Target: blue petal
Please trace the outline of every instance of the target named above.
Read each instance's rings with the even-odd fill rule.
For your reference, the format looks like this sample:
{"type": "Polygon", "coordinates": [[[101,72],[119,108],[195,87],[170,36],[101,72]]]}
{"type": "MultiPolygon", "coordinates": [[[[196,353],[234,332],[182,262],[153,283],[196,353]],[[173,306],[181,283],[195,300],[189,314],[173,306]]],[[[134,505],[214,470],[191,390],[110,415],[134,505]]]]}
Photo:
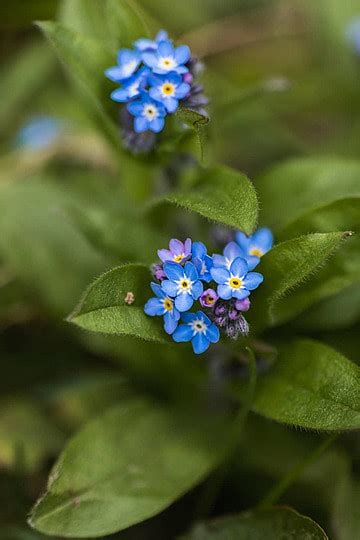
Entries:
{"type": "Polygon", "coordinates": [[[161,283],[161,287],[164,291],[165,293],[171,297],[175,297],[177,294],[177,286],[173,281],[167,280],[163,280],[161,283]]]}
{"type": "Polygon", "coordinates": [[[250,295],[250,291],[249,291],[246,289],[234,289],[232,292],[232,296],[237,299],[240,300],[242,300],[250,295]]]}
{"type": "Polygon", "coordinates": [[[126,64],[135,60],[135,61],[139,61],[141,56],[139,52],[140,51],[136,51],[129,49],[120,49],[118,53],[117,57],[119,65],[126,64]]]}
{"type": "Polygon", "coordinates": [[[193,284],[191,293],[194,299],[196,300],[200,297],[203,292],[203,284],[200,282],[202,281],[197,281],[193,284]]]}
{"type": "Polygon", "coordinates": [[[255,256],[249,255],[251,256],[246,256],[246,259],[248,266],[249,271],[254,269],[260,262],[260,258],[255,256]]]}
{"type": "Polygon", "coordinates": [[[149,128],[149,124],[148,120],[144,117],[140,116],[136,116],[134,122],[134,129],[136,133],[141,133],[148,130],[149,128]]]}
{"type": "Polygon", "coordinates": [[[217,286],[217,293],[219,297],[225,300],[229,300],[232,296],[232,290],[228,285],[224,285],[222,284],[217,286]]]}
{"type": "Polygon", "coordinates": [[[149,93],[152,99],[158,100],[159,101],[163,99],[162,93],[161,92],[159,88],[160,87],[155,86],[150,88],[149,93]]]}
{"type": "Polygon", "coordinates": [[[113,91],[110,96],[113,101],[120,102],[122,103],[128,101],[129,98],[128,91],[122,88],[120,88],[113,91]]]}
{"type": "Polygon", "coordinates": [[[198,318],[204,322],[207,326],[210,326],[212,324],[211,321],[205,313],[201,311],[197,311],[196,314],[196,318],[198,318]]]}
{"type": "Polygon", "coordinates": [[[171,335],[175,330],[178,324],[177,320],[170,312],[166,312],[164,316],[164,326],[165,332],[171,335]]]}
{"type": "Polygon", "coordinates": [[[180,312],[184,312],[189,310],[192,306],[194,301],[192,296],[188,293],[181,293],[176,297],[175,301],[175,305],[176,309],[180,312]]]}
{"type": "Polygon", "coordinates": [[[230,269],[230,271],[234,276],[241,277],[241,278],[247,274],[248,270],[248,266],[246,260],[241,257],[237,257],[232,263],[230,269]]]}
{"type": "Polygon", "coordinates": [[[217,266],[219,267],[214,267],[210,269],[210,272],[212,277],[218,284],[222,284],[226,283],[229,279],[230,278],[230,274],[228,270],[222,266],[217,266]]]}
{"type": "Polygon", "coordinates": [[[160,30],[156,36],[156,42],[165,41],[169,40],[168,39],[168,33],[164,30],[160,30]]]}
{"type": "Polygon", "coordinates": [[[193,332],[191,326],[187,324],[183,324],[185,325],[179,325],[174,332],[172,336],[174,341],[177,342],[186,342],[191,340],[193,336],[193,332]]]}
{"type": "Polygon", "coordinates": [[[145,64],[152,68],[154,68],[158,66],[158,58],[156,54],[157,53],[149,52],[144,52],[142,56],[145,64]]]}
{"type": "Polygon", "coordinates": [[[229,242],[224,249],[224,256],[231,261],[235,260],[236,258],[241,256],[241,251],[238,245],[234,242],[229,242]]]}
{"type": "Polygon", "coordinates": [[[152,282],[150,284],[152,290],[157,297],[162,299],[166,297],[166,295],[159,284],[152,282]]]}
{"type": "Polygon", "coordinates": [[[183,322],[189,323],[196,319],[197,318],[197,314],[188,312],[185,312],[181,314],[181,318],[183,322]]]}
{"type": "Polygon", "coordinates": [[[160,41],[158,47],[158,55],[162,57],[174,56],[174,49],[172,43],[168,40],[163,40],[165,41],[160,41]]]}
{"type": "Polygon", "coordinates": [[[190,89],[190,85],[186,83],[181,83],[176,89],[175,93],[175,97],[178,99],[182,99],[189,93],[190,89]]]}
{"type": "Polygon", "coordinates": [[[210,342],[214,343],[218,342],[220,338],[220,334],[219,329],[215,324],[212,324],[207,328],[206,332],[206,336],[209,340],[210,342]]]}
{"type": "Polygon", "coordinates": [[[228,265],[226,260],[224,256],[217,254],[213,254],[212,258],[213,262],[213,265],[216,267],[223,267],[228,268],[228,265]]]}
{"type": "Polygon", "coordinates": [[[192,281],[197,281],[199,277],[198,274],[198,273],[194,264],[190,262],[186,262],[184,269],[184,272],[187,277],[192,281]]]}
{"type": "Polygon", "coordinates": [[[205,246],[202,242],[194,242],[192,245],[192,253],[193,257],[196,257],[200,259],[204,257],[206,255],[207,251],[207,250],[205,246]]]}
{"type": "Polygon", "coordinates": [[[188,46],[184,45],[180,46],[175,49],[175,58],[177,62],[178,65],[184,64],[189,61],[191,54],[190,49],[188,46]]]}
{"type": "Polygon", "coordinates": [[[209,348],[210,342],[207,338],[204,333],[196,333],[192,340],[192,344],[193,350],[195,354],[200,354],[204,352],[209,348]]]}
{"type": "Polygon", "coordinates": [[[136,101],[132,102],[127,105],[127,109],[133,116],[137,116],[141,115],[144,107],[143,103],[139,101],[136,101]]]}
{"type": "Polygon", "coordinates": [[[144,307],[144,311],[147,315],[154,316],[158,316],[163,315],[164,311],[164,307],[160,299],[156,298],[152,298],[147,301],[147,302],[144,307]]]}
{"type": "Polygon", "coordinates": [[[249,272],[246,276],[243,282],[245,287],[249,290],[253,290],[257,288],[263,281],[264,279],[263,275],[257,272],[249,272]]]}
{"type": "Polygon", "coordinates": [[[156,133],[157,133],[161,132],[164,127],[165,123],[165,122],[164,118],[158,118],[156,119],[151,121],[149,125],[150,130],[156,133]]]}
{"type": "Polygon", "coordinates": [[[177,110],[179,103],[177,99],[173,98],[165,98],[164,100],[164,104],[166,108],[169,113],[173,113],[177,110]]]}
{"type": "Polygon", "coordinates": [[[247,254],[250,241],[249,237],[244,233],[240,231],[239,230],[236,234],[236,241],[244,252],[247,254]]]}
{"type": "Polygon", "coordinates": [[[119,82],[122,78],[122,70],[120,67],[116,66],[117,67],[112,67],[107,69],[105,72],[106,77],[115,82],[119,82]]]}
{"type": "Polygon", "coordinates": [[[169,261],[164,263],[164,270],[165,274],[169,279],[174,281],[182,279],[184,276],[184,270],[182,266],[175,262],[169,261]]]}
{"type": "Polygon", "coordinates": [[[261,249],[265,253],[271,249],[273,245],[273,235],[270,229],[265,227],[257,230],[252,236],[250,242],[251,247],[257,247],[261,249]]]}
{"type": "Polygon", "coordinates": [[[146,38],[140,38],[134,42],[134,45],[138,50],[143,51],[147,49],[156,49],[156,45],[154,41],[146,38]]]}

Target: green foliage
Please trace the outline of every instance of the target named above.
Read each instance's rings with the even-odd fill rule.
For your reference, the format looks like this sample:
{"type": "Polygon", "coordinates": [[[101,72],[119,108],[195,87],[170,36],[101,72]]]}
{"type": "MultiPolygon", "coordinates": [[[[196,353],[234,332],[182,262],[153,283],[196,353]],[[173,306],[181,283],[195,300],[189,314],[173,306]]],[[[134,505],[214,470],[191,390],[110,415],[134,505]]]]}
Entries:
{"type": "Polygon", "coordinates": [[[248,539],[255,540],[261,540],[265,538],[269,540],[278,540],[282,538],[290,540],[296,540],[301,538],[311,540],[325,540],[328,538],[323,530],[313,521],[289,508],[276,508],[268,510],[249,512],[215,520],[208,523],[198,524],[190,534],[183,537],[183,540],[221,540],[225,538],[232,540],[244,540],[248,539]]]}
{"type": "Polygon", "coordinates": [[[257,387],[253,408],[257,412],[270,419],[300,427],[327,431],[359,429],[360,423],[360,397],[359,393],[360,369],[336,351],[320,343],[310,340],[299,340],[284,344],[279,347],[279,356],[272,370],[262,378],[257,387]]]}
{"type": "Polygon", "coordinates": [[[143,399],[134,399],[112,407],[81,430],[69,444],[52,471],[46,494],[36,505],[30,518],[31,525],[43,533],[85,538],[112,533],[144,520],[161,511],[203,479],[217,464],[223,452],[223,443],[216,436],[216,416],[213,417],[212,432],[207,431],[208,423],[202,415],[197,419],[195,412],[189,417],[143,399]]]}

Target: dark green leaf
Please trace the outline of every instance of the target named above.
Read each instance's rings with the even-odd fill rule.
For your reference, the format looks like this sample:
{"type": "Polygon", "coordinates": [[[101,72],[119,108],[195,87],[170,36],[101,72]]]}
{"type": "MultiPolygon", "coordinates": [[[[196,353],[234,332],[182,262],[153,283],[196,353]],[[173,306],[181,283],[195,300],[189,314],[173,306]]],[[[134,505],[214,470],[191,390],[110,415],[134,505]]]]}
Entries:
{"type": "Polygon", "coordinates": [[[145,266],[136,264],[128,264],[111,270],[98,278],[89,288],[80,304],[70,316],[69,320],[85,329],[108,334],[125,334],[152,341],[156,341],[165,343],[169,342],[159,320],[145,315],[143,308],[146,300],[152,296],[149,284],[151,280],[150,272],[145,266]],[[134,302],[130,305],[126,304],[125,299],[128,292],[134,293],[134,302]]]}
{"type": "Polygon", "coordinates": [[[194,528],[192,532],[182,538],[182,540],[277,540],[283,539],[290,540],[325,540],[328,538],[320,526],[309,518],[298,513],[294,510],[284,507],[278,507],[268,510],[248,512],[219,519],[199,524],[194,528]]]}
{"type": "Polygon", "coordinates": [[[168,406],[163,407],[141,399],[135,399],[123,404],[115,406],[90,423],[70,441],[51,474],[46,494],[35,506],[30,521],[33,527],[44,533],[88,538],[112,533],[144,520],[160,512],[199,482],[217,465],[223,454],[222,440],[217,427],[216,415],[211,416],[211,431],[209,433],[206,419],[201,415],[198,420],[196,412],[179,416],[168,406]]]}
{"type": "Polygon", "coordinates": [[[257,222],[258,207],[256,193],[252,184],[245,175],[233,169],[221,165],[211,169],[202,169],[192,188],[167,194],[164,198],[155,200],[149,205],[149,209],[154,209],[158,210],[158,206],[165,203],[170,203],[190,211],[195,212],[208,219],[232,227],[240,229],[248,233],[252,232],[257,222]]]}
{"type": "Polygon", "coordinates": [[[297,426],[320,430],[347,430],[360,428],[360,368],[348,360],[339,353],[322,343],[310,340],[298,340],[279,347],[279,355],[276,362],[269,372],[259,381],[254,402],[254,410],[270,419],[297,426]]]}

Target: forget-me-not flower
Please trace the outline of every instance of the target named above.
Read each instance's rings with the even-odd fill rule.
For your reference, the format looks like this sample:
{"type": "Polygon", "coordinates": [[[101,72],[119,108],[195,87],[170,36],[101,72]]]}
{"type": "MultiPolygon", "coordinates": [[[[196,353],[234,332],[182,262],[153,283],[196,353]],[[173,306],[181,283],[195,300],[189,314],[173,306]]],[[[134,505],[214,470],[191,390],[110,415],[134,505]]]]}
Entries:
{"type": "Polygon", "coordinates": [[[168,279],[162,281],[161,286],[167,295],[175,299],[175,306],[178,311],[183,312],[188,311],[192,306],[195,300],[198,300],[203,291],[203,285],[199,278],[198,273],[194,265],[190,262],[186,262],[184,267],[177,263],[173,262],[164,262],[164,270],[165,274],[168,279]]]}
{"type": "Polygon", "coordinates": [[[250,295],[250,291],[255,289],[262,283],[263,279],[262,274],[255,272],[248,272],[248,266],[246,260],[238,256],[232,263],[229,270],[225,266],[213,267],[210,271],[213,278],[218,284],[217,293],[221,299],[228,300],[234,298],[241,300],[250,295]]]}
{"type": "Polygon", "coordinates": [[[153,75],[149,76],[149,80],[150,88],[149,93],[152,98],[163,103],[166,109],[170,113],[175,112],[179,105],[179,100],[184,98],[190,92],[190,86],[188,83],[184,83],[182,78],[177,72],[171,72],[165,75],[153,75]]]}
{"type": "Polygon", "coordinates": [[[180,317],[179,311],[175,308],[173,299],[166,294],[159,284],[151,283],[151,287],[156,296],[148,300],[144,307],[144,310],[147,315],[154,316],[164,316],[164,329],[168,334],[172,334],[175,330],[178,324],[180,317]]]}
{"type": "Polygon", "coordinates": [[[188,46],[184,45],[175,48],[170,40],[160,41],[156,50],[149,52],[146,51],[142,53],[143,62],[152,69],[154,73],[161,74],[166,74],[172,71],[181,74],[188,73],[188,68],[184,65],[190,60],[190,50],[188,46]]]}
{"type": "Polygon", "coordinates": [[[140,51],[136,50],[126,49],[120,49],[117,56],[118,65],[107,69],[104,74],[111,80],[115,82],[120,82],[132,76],[135,72],[139,65],[141,61],[141,55],[140,51]]]}
{"type": "Polygon", "coordinates": [[[196,354],[200,354],[206,351],[211,343],[215,343],[219,341],[220,335],[219,328],[213,323],[210,320],[203,312],[199,311],[195,313],[182,313],[182,321],[186,324],[179,324],[172,336],[175,342],[186,342],[191,341],[194,353],[196,354]]]}
{"type": "Polygon", "coordinates": [[[240,231],[236,233],[236,241],[240,248],[241,252],[239,256],[245,258],[248,264],[249,270],[254,269],[259,264],[261,257],[271,249],[273,245],[273,234],[269,228],[264,227],[257,230],[253,235],[249,236],[240,231]]]}
{"type": "Polygon", "coordinates": [[[196,267],[198,271],[200,279],[201,279],[207,282],[210,282],[212,278],[210,272],[211,267],[212,269],[213,263],[213,259],[207,253],[207,249],[205,245],[201,242],[194,242],[192,246],[192,262],[196,267]]]}
{"type": "Polygon", "coordinates": [[[182,263],[190,259],[192,252],[192,242],[190,238],[187,238],[184,243],[176,239],[170,240],[169,245],[169,249],[159,249],[157,253],[159,257],[163,262],[172,261],[178,263],[182,263]]]}
{"type": "Polygon", "coordinates": [[[141,92],[144,88],[147,81],[147,77],[149,73],[149,68],[144,67],[130,77],[122,81],[122,87],[115,90],[111,93],[111,97],[113,101],[124,103],[129,101],[139,96],[141,92]]]}
{"type": "Polygon", "coordinates": [[[237,243],[233,242],[229,242],[225,247],[223,251],[223,255],[214,254],[212,258],[214,267],[224,267],[229,270],[231,265],[235,259],[239,257],[243,257],[243,253],[241,249],[237,243]]]}
{"type": "Polygon", "coordinates": [[[134,129],[136,133],[141,133],[148,130],[158,133],[164,128],[166,112],[164,105],[154,100],[146,93],[142,92],[139,97],[134,101],[129,103],[127,106],[128,111],[135,117],[134,124],[134,129]]]}

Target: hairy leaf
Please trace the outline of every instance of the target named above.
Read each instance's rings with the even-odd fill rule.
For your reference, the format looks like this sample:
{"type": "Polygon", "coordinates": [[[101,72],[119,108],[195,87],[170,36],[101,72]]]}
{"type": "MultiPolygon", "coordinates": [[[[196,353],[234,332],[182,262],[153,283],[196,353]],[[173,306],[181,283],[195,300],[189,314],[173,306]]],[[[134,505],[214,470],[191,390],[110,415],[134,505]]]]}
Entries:
{"type": "Polygon", "coordinates": [[[177,111],[176,115],[185,125],[189,126],[194,129],[197,135],[198,140],[200,161],[204,161],[205,145],[205,141],[204,126],[209,123],[209,117],[203,115],[193,110],[180,107],[177,111]]]}
{"type": "Polygon", "coordinates": [[[169,343],[165,332],[162,328],[160,321],[145,315],[143,308],[146,300],[154,295],[149,288],[150,272],[145,266],[137,264],[128,264],[113,269],[102,275],[90,286],[80,304],[70,316],[69,320],[85,329],[108,334],[124,334],[152,341],[169,343]],[[124,301],[128,292],[134,293],[134,302],[130,305],[124,301]]]}
{"type": "Polygon", "coordinates": [[[178,416],[169,406],[163,407],[149,401],[135,399],[123,404],[115,406],[91,422],[70,441],[51,474],[46,494],[34,508],[30,521],[33,527],[44,533],[87,538],[110,534],[144,520],[160,512],[180,496],[202,480],[217,464],[223,455],[222,440],[216,427],[216,415],[212,415],[211,433],[204,427],[207,423],[202,414],[198,419],[196,413],[178,416]]]}
{"type": "Polygon", "coordinates": [[[269,372],[261,378],[257,387],[253,408],[257,412],[270,419],[284,423],[302,427],[320,430],[347,430],[360,428],[360,368],[333,349],[319,342],[308,340],[299,340],[279,346],[279,355],[274,365],[269,372]]]}
{"type": "Polygon", "coordinates": [[[202,169],[191,189],[170,193],[163,197],[152,202],[148,208],[152,210],[158,210],[159,205],[166,203],[174,204],[186,210],[195,212],[210,220],[251,233],[255,226],[257,221],[258,207],[256,193],[252,184],[245,175],[228,167],[218,166],[210,169],[202,169]]]}
{"type": "Polygon", "coordinates": [[[271,509],[248,512],[217,519],[196,525],[190,534],[183,536],[181,540],[265,540],[278,540],[281,538],[288,540],[326,540],[327,536],[320,526],[308,517],[304,516],[289,508],[283,507],[276,507],[271,509]]]}

